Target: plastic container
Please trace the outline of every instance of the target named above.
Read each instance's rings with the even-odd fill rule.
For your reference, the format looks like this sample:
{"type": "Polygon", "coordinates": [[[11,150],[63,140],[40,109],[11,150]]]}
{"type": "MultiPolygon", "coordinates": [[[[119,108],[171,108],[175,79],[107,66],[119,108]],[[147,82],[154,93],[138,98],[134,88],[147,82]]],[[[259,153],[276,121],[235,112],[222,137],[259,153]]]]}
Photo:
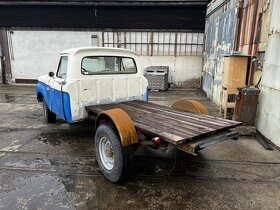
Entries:
{"type": "Polygon", "coordinates": [[[169,67],[167,66],[149,66],[151,67],[147,67],[144,72],[144,76],[147,78],[148,82],[148,88],[151,90],[157,90],[155,91],[162,90],[167,90],[168,88],[168,77],[169,67]]]}

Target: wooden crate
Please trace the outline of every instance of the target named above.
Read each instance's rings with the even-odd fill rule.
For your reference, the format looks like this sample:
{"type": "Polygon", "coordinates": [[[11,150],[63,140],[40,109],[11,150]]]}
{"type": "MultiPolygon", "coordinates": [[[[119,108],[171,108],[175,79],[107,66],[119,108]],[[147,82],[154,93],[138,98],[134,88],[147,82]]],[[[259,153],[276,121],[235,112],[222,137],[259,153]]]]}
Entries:
{"type": "Polygon", "coordinates": [[[226,87],[227,88],[235,88],[239,87],[244,86],[246,82],[246,78],[248,62],[248,57],[240,56],[227,56],[225,57],[224,58],[224,66],[222,78],[222,86],[226,87]]]}

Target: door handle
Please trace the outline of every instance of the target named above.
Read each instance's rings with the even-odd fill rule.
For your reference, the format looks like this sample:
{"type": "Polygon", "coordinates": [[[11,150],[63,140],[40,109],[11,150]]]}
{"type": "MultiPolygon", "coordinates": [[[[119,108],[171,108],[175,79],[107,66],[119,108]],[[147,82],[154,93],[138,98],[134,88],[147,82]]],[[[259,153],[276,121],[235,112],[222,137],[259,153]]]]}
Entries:
{"type": "Polygon", "coordinates": [[[54,80],[55,82],[61,85],[61,82],[59,81],[54,80]]]}
{"type": "Polygon", "coordinates": [[[59,81],[53,80],[56,82],[61,85],[65,85],[66,83],[66,81],[59,81]]]}

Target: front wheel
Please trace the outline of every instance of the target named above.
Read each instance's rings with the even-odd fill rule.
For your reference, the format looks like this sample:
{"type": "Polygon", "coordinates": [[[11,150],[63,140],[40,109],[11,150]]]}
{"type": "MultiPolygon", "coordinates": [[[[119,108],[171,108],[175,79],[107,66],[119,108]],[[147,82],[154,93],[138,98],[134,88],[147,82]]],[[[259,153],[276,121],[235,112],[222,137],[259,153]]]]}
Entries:
{"type": "Polygon", "coordinates": [[[102,125],[98,127],[95,136],[95,152],[97,161],[101,171],[105,177],[109,180],[114,183],[119,182],[128,177],[132,170],[133,162],[133,150],[131,146],[123,147],[118,137],[114,131],[110,126],[106,125],[102,125]]]}
{"type": "Polygon", "coordinates": [[[45,101],[43,99],[43,106],[44,118],[47,124],[48,123],[55,123],[56,121],[56,114],[55,114],[52,112],[50,110],[47,105],[45,101]]]}

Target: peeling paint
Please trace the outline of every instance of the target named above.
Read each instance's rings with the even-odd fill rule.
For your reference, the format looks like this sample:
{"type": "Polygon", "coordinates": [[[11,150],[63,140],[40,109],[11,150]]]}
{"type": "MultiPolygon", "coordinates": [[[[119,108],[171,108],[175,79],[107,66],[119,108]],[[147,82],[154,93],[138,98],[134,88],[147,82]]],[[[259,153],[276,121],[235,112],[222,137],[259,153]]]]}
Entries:
{"type": "Polygon", "coordinates": [[[264,65],[263,75],[260,87],[261,91],[260,93],[258,114],[257,119],[257,128],[263,135],[274,143],[278,146],[280,146],[280,88],[280,59],[280,34],[275,31],[280,31],[280,25],[279,21],[280,15],[279,11],[280,5],[280,1],[275,0],[271,3],[273,3],[271,14],[270,32],[273,31],[275,32],[269,34],[268,39],[268,46],[266,51],[266,55],[264,65]]]}
{"type": "MultiPolygon", "coordinates": [[[[259,87],[261,91],[260,93],[256,125],[258,130],[267,138],[279,147],[280,145],[280,91],[280,59],[280,21],[280,1],[276,0],[262,0],[256,1],[241,0],[240,5],[234,0],[214,0],[208,5],[206,23],[206,35],[204,61],[203,76],[203,89],[207,94],[208,97],[219,105],[220,92],[223,66],[223,54],[231,53],[234,50],[238,50],[243,55],[247,55],[256,56],[259,51],[265,54],[264,65],[263,65],[261,82],[259,87]],[[236,24],[239,17],[240,16],[239,27],[236,24]],[[238,7],[240,6],[241,16],[238,13],[238,7]],[[234,29],[239,28],[238,33],[234,29]]],[[[254,66],[251,70],[254,72],[254,66]]]]}
{"type": "Polygon", "coordinates": [[[206,29],[205,31],[206,35],[204,60],[203,75],[203,89],[206,93],[208,97],[212,99],[215,103],[219,104],[221,86],[221,82],[223,69],[223,58],[224,54],[228,54],[232,52],[234,47],[234,39],[236,24],[237,9],[236,8],[236,1],[229,1],[224,4],[225,1],[214,1],[213,3],[209,4],[207,14],[211,14],[211,15],[206,18],[206,29]],[[223,4],[225,5],[220,7],[223,4]],[[216,11],[212,13],[210,12],[216,11]]]}

